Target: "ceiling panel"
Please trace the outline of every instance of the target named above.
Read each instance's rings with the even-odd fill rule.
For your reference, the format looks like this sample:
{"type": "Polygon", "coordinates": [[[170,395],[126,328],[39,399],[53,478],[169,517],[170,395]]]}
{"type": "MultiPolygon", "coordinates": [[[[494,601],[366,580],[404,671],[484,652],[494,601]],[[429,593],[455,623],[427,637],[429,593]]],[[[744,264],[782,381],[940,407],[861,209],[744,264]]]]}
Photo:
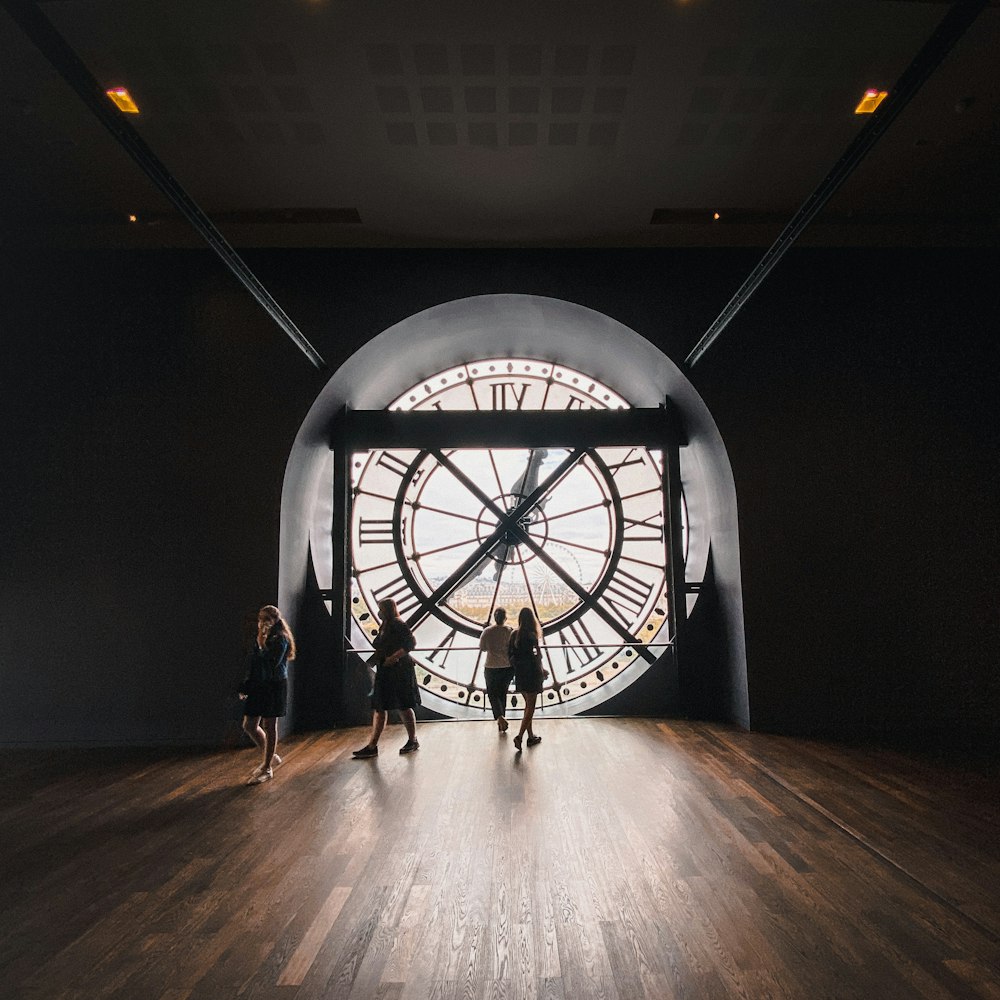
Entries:
{"type": "MultiPolygon", "coordinates": [[[[132,121],[160,159],[236,245],[767,245],[833,164],[865,121],[852,111],[866,86],[890,87],[944,15],[945,5],[881,0],[720,0],[520,3],[298,0],[282,5],[256,0],[138,4],[121,0],[52,0],[42,8],[103,85],[128,85],[142,111],[132,121]]],[[[1000,10],[988,8],[804,236],[812,244],[995,243],[1000,205],[996,178],[1000,105],[994,54],[1000,50],[1000,10]]],[[[159,194],[13,23],[0,13],[3,155],[0,201],[7,237],[95,245],[187,245],[197,242],[159,194]]]]}

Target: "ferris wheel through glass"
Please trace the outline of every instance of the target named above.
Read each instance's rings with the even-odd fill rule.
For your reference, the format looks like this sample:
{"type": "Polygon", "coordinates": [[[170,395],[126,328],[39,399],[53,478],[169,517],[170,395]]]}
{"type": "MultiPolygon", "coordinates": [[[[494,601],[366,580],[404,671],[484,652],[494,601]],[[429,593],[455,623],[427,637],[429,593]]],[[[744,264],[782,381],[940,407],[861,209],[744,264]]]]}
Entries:
{"type": "MultiPolygon", "coordinates": [[[[379,600],[392,596],[415,632],[417,672],[428,706],[455,717],[479,717],[488,706],[478,637],[498,606],[514,620],[520,607],[530,607],[541,622],[548,680],[539,704],[577,711],[597,704],[629,683],[662,653],[670,634],[666,588],[669,547],[665,531],[663,453],[643,446],[589,447],[585,441],[574,447],[381,449],[353,453],[351,611],[357,626],[370,638],[378,628],[374,612],[379,600]]],[[[447,370],[406,392],[389,408],[408,410],[485,410],[500,411],[539,409],[628,409],[625,399],[582,373],[540,361],[503,359],[479,362],[447,370]]]]}

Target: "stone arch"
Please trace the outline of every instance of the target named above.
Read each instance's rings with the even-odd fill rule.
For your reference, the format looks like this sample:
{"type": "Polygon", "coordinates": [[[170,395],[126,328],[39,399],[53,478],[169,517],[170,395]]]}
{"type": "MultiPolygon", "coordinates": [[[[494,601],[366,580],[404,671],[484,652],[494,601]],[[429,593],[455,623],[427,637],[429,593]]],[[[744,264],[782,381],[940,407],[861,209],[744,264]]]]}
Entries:
{"type": "Polygon", "coordinates": [[[676,364],[639,334],[604,314],[564,300],[520,294],[494,294],[455,300],[412,315],[372,339],[339,368],[319,394],[298,431],[286,468],[281,500],[279,602],[295,628],[301,618],[313,564],[320,566],[323,545],[329,546],[331,462],[329,447],[331,423],[342,409],[380,409],[413,384],[448,367],[487,356],[517,356],[562,363],[585,372],[619,392],[634,406],[656,407],[669,396],[681,420],[686,440],[680,456],[688,519],[688,578],[702,582],[697,600],[689,595],[689,635],[679,638],[682,673],[690,679],[688,706],[693,714],[724,718],[749,728],[750,722],[740,571],[736,495],[731,466],[720,434],[705,403],[676,364]]]}

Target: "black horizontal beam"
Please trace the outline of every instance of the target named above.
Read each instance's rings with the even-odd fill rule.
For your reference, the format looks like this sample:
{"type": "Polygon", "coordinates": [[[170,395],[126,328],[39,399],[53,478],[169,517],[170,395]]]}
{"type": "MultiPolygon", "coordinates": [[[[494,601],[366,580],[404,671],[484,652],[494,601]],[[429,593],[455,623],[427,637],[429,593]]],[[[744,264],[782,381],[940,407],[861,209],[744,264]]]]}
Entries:
{"type": "Polygon", "coordinates": [[[351,451],[379,448],[457,448],[646,446],[661,447],[677,433],[673,409],[669,407],[619,410],[503,411],[344,411],[338,419],[337,440],[351,451]]]}
{"type": "Polygon", "coordinates": [[[197,203],[189,196],[122,113],[113,105],[87,67],[33,0],[0,0],[5,9],[52,65],[157,187],[181,213],[241,283],[317,369],[323,372],[328,370],[324,360],[197,203]]]}
{"type": "Polygon", "coordinates": [[[990,0],[956,0],[933,33],[889,92],[888,96],[871,116],[818,186],[800,207],[750,274],[685,359],[685,365],[694,366],[742,308],[804,230],[852,173],[970,26],[990,0]]]}

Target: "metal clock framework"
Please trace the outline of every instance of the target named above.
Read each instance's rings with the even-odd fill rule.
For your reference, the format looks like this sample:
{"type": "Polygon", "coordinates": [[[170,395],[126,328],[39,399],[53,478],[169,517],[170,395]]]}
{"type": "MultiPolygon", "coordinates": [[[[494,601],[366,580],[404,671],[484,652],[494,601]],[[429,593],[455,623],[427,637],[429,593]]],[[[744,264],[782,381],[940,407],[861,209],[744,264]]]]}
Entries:
{"type": "MultiPolygon", "coordinates": [[[[667,400],[662,408],[639,410],[597,380],[563,366],[530,359],[491,359],[450,368],[415,386],[382,411],[342,413],[334,432],[334,523],[340,527],[332,549],[345,554],[328,593],[335,618],[355,649],[363,650],[377,630],[377,601],[392,596],[416,635],[418,673],[425,705],[450,717],[476,718],[488,710],[478,638],[497,606],[504,606],[513,625],[520,607],[531,607],[543,626],[543,653],[549,675],[540,705],[570,715],[599,704],[629,684],[662,655],[671,655],[679,617],[684,615],[683,586],[684,512],[677,467],[678,431],[667,400]]],[[[519,699],[511,694],[509,708],[516,715],[519,699]]]]}

